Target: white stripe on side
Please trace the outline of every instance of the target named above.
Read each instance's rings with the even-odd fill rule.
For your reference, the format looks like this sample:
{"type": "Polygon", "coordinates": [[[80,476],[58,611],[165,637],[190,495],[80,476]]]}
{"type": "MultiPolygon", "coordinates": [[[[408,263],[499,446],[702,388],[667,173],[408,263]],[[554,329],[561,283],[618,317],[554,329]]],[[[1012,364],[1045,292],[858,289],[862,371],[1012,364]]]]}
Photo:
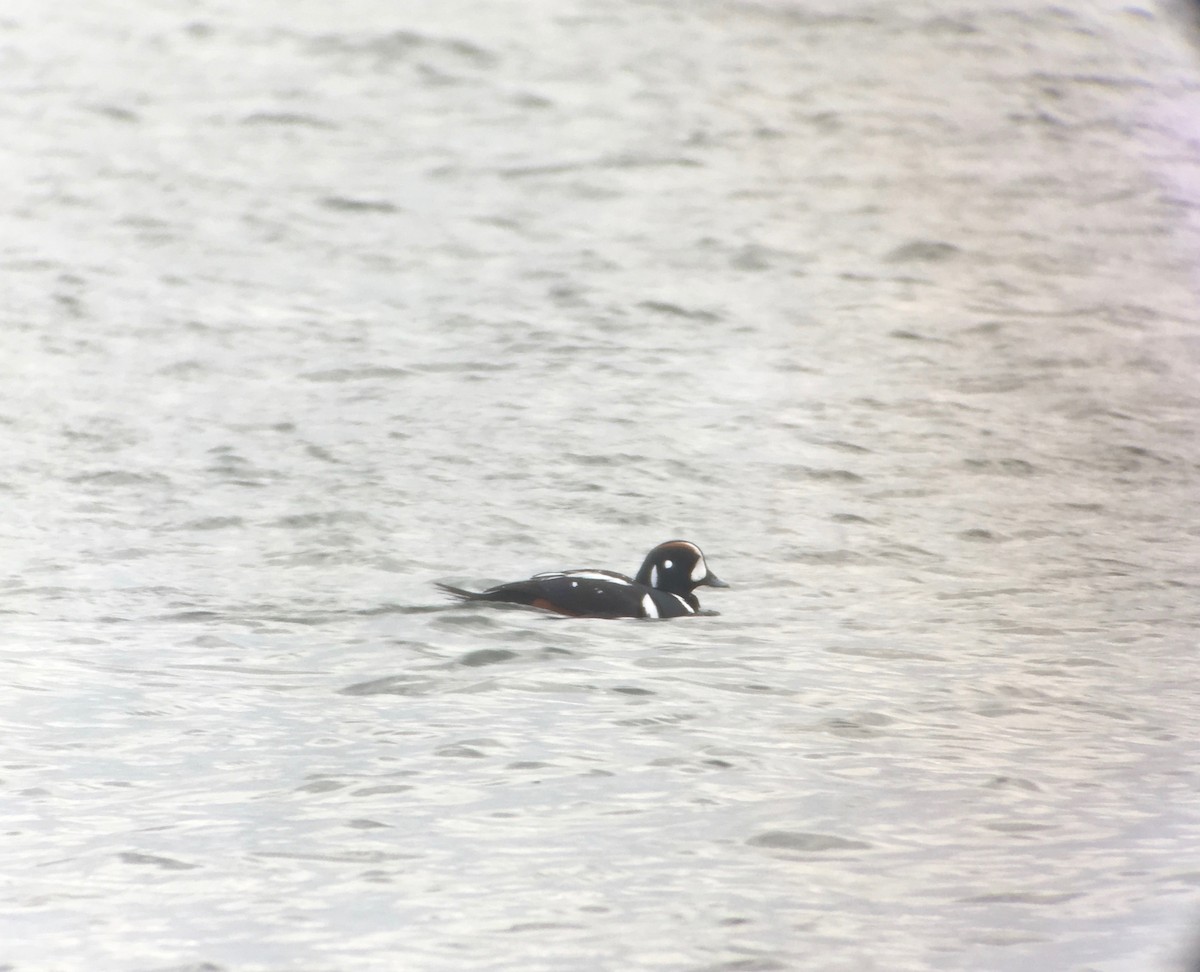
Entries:
{"type": "Polygon", "coordinates": [[[677,599],[684,608],[687,613],[692,614],[696,613],[694,608],[682,597],[676,594],[670,594],[677,599]]]}
{"type": "Polygon", "coordinates": [[[659,618],[660,616],[656,605],[651,595],[647,594],[643,597],[642,606],[645,613],[645,617],[650,618],[659,618]]]}
{"type": "Polygon", "coordinates": [[[596,580],[626,586],[630,586],[632,582],[623,577],[611,573],[600,571],[570,571],[558,576],[566,576],[591,580],[596,580]]]}

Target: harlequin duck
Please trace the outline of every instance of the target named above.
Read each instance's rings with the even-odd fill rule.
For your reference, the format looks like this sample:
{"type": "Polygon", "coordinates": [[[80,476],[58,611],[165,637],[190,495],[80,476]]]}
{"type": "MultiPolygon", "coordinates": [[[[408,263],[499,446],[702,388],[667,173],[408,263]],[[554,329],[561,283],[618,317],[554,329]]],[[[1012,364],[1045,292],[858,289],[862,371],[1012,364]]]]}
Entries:
{"type": "Polygon", "coordinates": [[[670,618],[697,614],[700,602],[692,592],[698,586],[729,587],[708,569],[703,554],[695,544],[681,540],[673,540],[659,545],[650,551],[634,579],[618,573],[601,570],[571,570],[539,574],[527,580],[499,585],[480,592],[472,592],[441,583],[436,584],[443,591],[461,600],[507,602],[530,606],[569,616],[603,618],[670,618]]]}

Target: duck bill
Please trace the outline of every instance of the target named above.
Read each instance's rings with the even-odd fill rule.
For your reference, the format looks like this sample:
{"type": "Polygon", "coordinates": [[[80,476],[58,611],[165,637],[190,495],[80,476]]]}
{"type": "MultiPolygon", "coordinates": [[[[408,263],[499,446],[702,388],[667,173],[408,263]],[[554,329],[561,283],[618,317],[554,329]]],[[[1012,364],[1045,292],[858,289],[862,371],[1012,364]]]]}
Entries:
{"type": "Polygon", "coordinates": [[[718,588],[728,588],[730,585],[719,578],[714,574],[709,572],[704,579],[700,583],[703,585],[718,588]]]}

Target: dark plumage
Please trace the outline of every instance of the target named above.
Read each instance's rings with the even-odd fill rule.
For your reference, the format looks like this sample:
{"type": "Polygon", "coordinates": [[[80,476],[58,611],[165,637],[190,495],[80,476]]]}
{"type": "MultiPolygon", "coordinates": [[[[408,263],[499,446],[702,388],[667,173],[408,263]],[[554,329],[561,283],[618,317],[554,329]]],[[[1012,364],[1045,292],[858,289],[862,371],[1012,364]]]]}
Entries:
{"type": "Polygon", "coordinates": [[[697,546],[687,541],[673,540],[659,545],[648,554],[634,579],[606,570],[572,570],[539,574],[527,580],[498,585],[481,592],[473,592],[438,582],[441,590],[463,601],[486,601],[515,603],[575,617],[620,618],[669,618],[697,614],[700,605],[693,591],[697,586],[728,587],[708,569],[703,554],[697,546]]]}

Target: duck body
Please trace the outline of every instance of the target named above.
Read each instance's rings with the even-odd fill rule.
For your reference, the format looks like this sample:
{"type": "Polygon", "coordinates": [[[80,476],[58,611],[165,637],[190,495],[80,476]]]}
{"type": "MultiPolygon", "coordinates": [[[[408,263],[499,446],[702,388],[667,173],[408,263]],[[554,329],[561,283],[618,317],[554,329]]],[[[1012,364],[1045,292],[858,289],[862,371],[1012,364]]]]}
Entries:
{"type": "Polygon", "coordinates": [[[573,617],[666,619],[697,614],[701,608],[693,590],[699,586],[725,587],[729,586],[709,570],[701,550],[689,541],[675,540],[658,545],[648,554],[635,578],[605,570],[579,569],[537,574],[529,579],[498,585],[477,593],[444,584],[436,585],[443,591],[463,601],[485,601],[515,603],[573,617]]]}

